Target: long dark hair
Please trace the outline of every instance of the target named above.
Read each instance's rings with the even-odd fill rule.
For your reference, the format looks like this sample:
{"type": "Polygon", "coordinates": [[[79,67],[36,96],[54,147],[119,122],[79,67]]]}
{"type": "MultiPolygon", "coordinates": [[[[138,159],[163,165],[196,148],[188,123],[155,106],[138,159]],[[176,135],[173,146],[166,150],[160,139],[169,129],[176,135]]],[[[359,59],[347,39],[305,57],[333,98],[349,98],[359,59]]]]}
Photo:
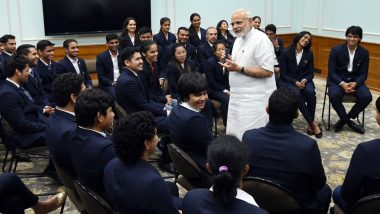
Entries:
{"type": "MultiPolygon", "coordinates": [[[[136,24],[136,28],[135,32],[137,29],[137,22],[135,18],[133,17],[127,17],[124,21],[123,26],[122,33],[121,35],[123,36],[128,35],[128,31],[127,28],[126,28],[130,21],[134,20],[136,24]]],[[[137,36],[136,32],[135,33],[137,36]]]]}
{"type": "MultiPolygon", "coordinates": [[[[307,31],[302,31],[296,35],[293,40],[291,45],[290,45],[286,54],[287,54],[287,59],[288,57],[289,61],[294,61],[296,60],[296,56],[295,52],[297,45],[299,41],[303,36],[307,34],[311,36],[312,37],[311,33],[307,31]]],[[[310,49],[312,45],[312,40],[310,40],[309,44],[302,49],[306,52],[310,51],[310,49]]]]}
{"type": "Polygon", "coordinates": [[[242,177],[242,173],[245,167],[248,163],[248,150],[246,145],[234,136],[228,135],[224,135],[226,136],[221,136],[214,140],[210,145],[208,149],[207,158],[208,166],[213,176],[213,195],[217,202],[223,206],[227,206],[231,204],[237,193],[238,184],[242,177]]]}
{"type": "MultiPolygon", "coordinates": [[[[193,36],[197,34],[197,32],[195,28],[193,27],[192,23],[191,23],[188,29],[189,29],[189,36],[193,36]]],[[[192,13],[190,16],[190,21],[192,21],[197,15],[200,19],[202,17],[197,13],[192,13]]]]}
{"type": "Polygon", "coordinates": [[[170,51],[171,55],[169,56],[171,57],[169,63],[171,65],[177,68],[175,69],[180,72],[182,71],[184,72],[188,72],[192,71],[192,70],[191,66],[187,63],[186,64],[187,59],[187,55],[186,57],[183,70],[180,64],[175,57],[175,53],[177,48],[182,47],[186,50],[185,46],[184,45],[180,43],[175,43],[177,44],[174,44],[170,51]]]}
{"type": "MultiPolygon", "coordinates": [[[[217,31],[217,37],[218,39],[222,38],[222,33],[220,29],[220,28],[224,21],[225,22],[226,22],[228,26],[228,22],[226,20],[222,20],[220,21],[219,21],[216,27],[217,31]]],[[[228,37],[229,37],[231,36],[232,38],[232,35],[228,29],[227,30],[226,32],[228,37]]]]}

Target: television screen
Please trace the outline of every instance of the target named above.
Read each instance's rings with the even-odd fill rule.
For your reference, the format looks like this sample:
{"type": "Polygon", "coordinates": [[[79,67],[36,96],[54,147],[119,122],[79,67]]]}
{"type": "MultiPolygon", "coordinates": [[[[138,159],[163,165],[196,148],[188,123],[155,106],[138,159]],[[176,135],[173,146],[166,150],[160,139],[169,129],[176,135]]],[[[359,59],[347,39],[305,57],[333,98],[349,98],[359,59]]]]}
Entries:
{"type": "Polygon", "coordinates": [[[138,27],[145,26],[151,27],[151,9],[150,0],[43,0],[43,10],[45,35],[89,34],[111,32],[121,32],[124,19],[130,16],[136,18],[138,27]]]}

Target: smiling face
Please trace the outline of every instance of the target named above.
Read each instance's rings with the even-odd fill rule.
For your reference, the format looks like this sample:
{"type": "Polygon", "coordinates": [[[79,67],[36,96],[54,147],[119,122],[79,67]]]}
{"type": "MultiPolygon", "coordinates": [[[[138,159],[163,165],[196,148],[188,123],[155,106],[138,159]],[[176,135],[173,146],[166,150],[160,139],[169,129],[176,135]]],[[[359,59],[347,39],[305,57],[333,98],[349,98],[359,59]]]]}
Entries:
{"type": "Polygon", "coordinates": [[[189,95],[189,99],[188,99],[187,103],[194,108],[199,110],[203,110],[205,106],[206,101],[208,98],[208,96],[207,91],[203,91],[199,93],[192,93],[189,95]]]}
{"type": "Polygon", "coordinates": [[[142,71],[143,69],[143,61],[140,53],[139,52],[135,52],[131,58],[130,60],[125,60],[124,62],[127,68],[135,72],[142,71]]]}
{"type": "Polygon", "coordinates": [[[68,48],[65,49],[66,53],[70,58],[74,58],[78,56],[79,47],[77,42],[72,42],[68,44],[68,48]]]}
{"type": "Polygon", "coordinates": [[[36,48],[32,47],[34,48],[29,48],[29,50],[28,48],[29,52],[26,57],[27,57],[27,58],[29,62],[30,67],[33,67],[37,65],[39,58],[36,48]]]}
{"type": "Polygon", "coordinates": [[[152,44],[149,48],[147,52],[145,53],[144,54],[145,59],[151,64],[152,62],[157,61],[158,51],[157,46],[156,44],[152,44]]]}
{"type": "Polygon", "coordinates": [[[134,20],[130,20],[127,25],[126,27],[128,32],[129,33],[134,34],[136,30],[136,21],[134,20]]]}
{"type": "Polygon", "coordinates": [[[119,40],[117,39],[112,39],[108,41],[106,45],[110,51],[116,52],[118,50],[119,44],[119,40]]]}
{"type": "Polygon", "coordinates": [[[191,24],[194,28],[198,29],[196,28],[200,28],[201,22],[201,18],[198,16],[194,16],[192,20],[191,19],[191,24]]]}
{"type": "Polygon", "coordinates": [[[310,34],[306,34],[298,41],[298,45],[299,45],[303,48],[304,48],[310,43],[311,39],[311,35],[310,34]]]}
{"type": "Polygon", "coordinates": [[[53,46],[46,46],[43,51],[39,50],[38,51],[39,57],[44,60],[48,62],[49,61],[53,59],[54,57],[54,52],[55,54],[54,50],[55,51],[53,46]]]}
{"type": "Polygon", "coordinates": [[[255,18],[253,21],[253,26],[255,29],[259,29],[261,24],[261,20],[259,18],[255,18]]]}
{"type": "Polygon", "coordinates": [[[20,72],[20,70],[16,69],[16,73],[17,79],[16,81],[21,85],[27,84],[28,80],[30,74],[30,70],[31,70],[28,64],[27,64],[24,69],[23,68],[20,72]]]}
{"type": "Polygon", "coordinates": [[[347,45],[352,47],[356,47],[359,43],[361,39],[360,39],[359,35],[354,35],[350,33],[348,35],[347,33],[346,39],[347,45]]]}
{"type": "Polygon", "coordinates": [[[99,120],[102,132],[103,131],[111,131],[113,127],[114,116],[115,116],[114,112],[112,111],[112,107],[109,107],[106,112],[106,115],[99,115],[99,120]]]}
{"type": "Polygon", "coordinates": [[[182,30],[179,30],[177,37],[178,35],[178,42],[183,43],[181,44],[186,44],[189,38],[189,31],[181,29],[182,30]]]}

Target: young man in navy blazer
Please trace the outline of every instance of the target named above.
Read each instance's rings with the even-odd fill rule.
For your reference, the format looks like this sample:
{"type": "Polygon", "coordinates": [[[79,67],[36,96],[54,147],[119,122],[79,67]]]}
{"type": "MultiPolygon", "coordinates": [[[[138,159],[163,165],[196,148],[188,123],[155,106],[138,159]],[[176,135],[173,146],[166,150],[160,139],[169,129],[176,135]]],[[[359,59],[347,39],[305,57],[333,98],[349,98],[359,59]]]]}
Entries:
{"type": "Polygon", "coordinates": [[[7,35],[4,35],[0,38],[1,40],[2,45],[3,49],[2,53],[0,56],[0,80],[5,79],[6,77],[6,75],[4,71],[4,67],[5,63],[10,57],[16,53],[16,43],[15,36],[9,34],[5,34],[7,35]]]}
{"type": "Polygon", "coordinates": [[[49,118],[47,122],[47,137],[46,142],[52,159],[62,168],[74,175],[75,174],[74,165],[71,160],[69,150],[70,137],[76,128],[77,126],[74,110],[74,106],[79,93],[85,89],[83,78],[79,74],[71,73],[65,73],[56,78],[52,86],[53,97],[56,104],[55,111],[49,118]]]}
{"type": "MultiPolygon", "coordinates": [[[[358,144],[352,155],[351,161],[344,180],[343,184],[334,189],[333,195],[334,203],[338,205],[343,211],[347,211],[354,203],[363,197],[380,193],[380,172],[378,169],[378,165],[380,162],[380,139],[376,139],[374,140],[358,144]]],[[[380,97],[376,101],[376,121],[380,126],[380,97]]]]}
{"type": "Polygon", "coordinates": [[[335,126],[335,132],[339,132],[346,123],[353,131],[362,134],[366,133],[365,132],[364,128],[354,122],[352,119],[356,118],[360,112],[364,110],[372,100],[372,96],[365,84],[368,75],[369,55],[369,51],[360,45],[362,37],[362,28],[358,26],[352,26],[347,29],[345,34],[346,38],[346,42],[344,44],[338,45],[332,48],[329,56],[328,71],[328,84],[329,88],[328,93],[332,106],[337,113],[340,119],[335,126]],[[347,113],[342,103],[342,99],[345,94],[353,94],[356,98],[356,102],[349,112],[347,113]]]}
{"type": "Polygon", "coordinates": [[[28,81],[25,85],[26,90],[30,93],[31,96],[36,105],[40,106],[43,110],[44,115],[48,115],[52,113],[54,109],[52,108],[43,88],[41,78],[38,72],[34,69],[37,64],[39,60],[39,57],[36,49],[34,45],[28,44],[22,44],[24,45],[20,45],[17,49],[17,54],[26,57],[29,61],[29,65],[31,69],[30,74],[28,81]]]}
{"type": "Polygon", "coordinates": [[[140,53],[138,49],[134,47],[125,48],[121,56],[121,60],[125,66],[125,70],[121,73],[117,81],[115,90],[117,102],[124,108],[127,113],[131,113],[139,111],[148,111],[152,112],[155,117],[155,121],[157,124],[157,128],[159,132],[168,133],[166,122],[167,115],[171,112],[164,109],[165,105],[162,103],[155,102],[151,100],[148,93],[145,89],[143,84],[140,79],[139,74],[143,68],[143,61],[140,53]]]}
{"type": "Polygon", "coordinates": [[[78,126],[74,132],[70,141],[69,146],[70,155],[75,168],[78,180],[81,183],[97,193],[104,195],[105,191],[103,184],[103,171],[106,164],[116,156],[113,144],[106,132],[112,130],[114,114],[112,110],[113,103],[113,99],[111,95],[99,89],[87,89],[78,96],[74,109],[76,119],[78,126]]]}
{"type": "Polygon", "coordinates": [[[66,55],[62,60],[58,62],[57,71],[58,76],[59,74],[71,72],[79,74],[83,76],[85,83],[85,84],[87,88],[91,88],[92,86],[92,82],[88,72],[87,67],[85,62],[82,58],[78,57],[79,46],[77,41],[73,39],[68,39],[63,42],[63,46],[65,50],[66,55]]]}
{"type": "Polygon", "coordinates": [[[249,162],[251,169],[248,174],[250,176],[260,177],[268,179],[280,184],[298,196],[310,211],[318,211],[318,213],[327,213],[331,197],[331,189],[326,183],[326,179],[317,142],[313,139],[305,135],[295,131],[291,124],[298,115],[298,107],[296,97],[289,89],[283,87],[275,91],[270,95],[267,111],[269,115],[269,122],[266,126],[261,128],[248,130],[243,135],[243,142],[247,143],[250,154],[250,158],[249,162]]]}
{"type": "Polygon", "coordinates": [[[41,40],[36,45],[39,57],[39,59],[37,65],[33,68],[36,73],[40,76],[42,84],[43,89],[49,102],[53,107],[55,106],[52,95],[52,86],[53,82],[57,76],[57,64],[54,60],[53,62],[54,54],[54,45],[56,45],[48,40],[41,40]]]}
{"type": "Polygon", "coordinates": [[[106,35],[106,45],[108,49],[97,56],[96,61],[96,70],[98,75],[99,81],[99,88],[109,93],[115,98],[115,87],[117,79],[120,74],[121,66],[119,58],[119,50],[118,52],[119,44],[119,40],[117,34],[110,34],[106,35]]]}
{"type": "Polygon", "coordinates": [[[31,96],[25,93],[26,89],[22,87],[27,83],[30,73],[29,61],[23,56],[14,55],[6,62],[4,71],[7,75],[6,79],[2,84],[0,88],[0,112],[4,118],[8,121],[15,132],[15,138],[17,145],[14,146],[27,147],[41,145],[45,145],[46,133],[46,124],[44,124],[44,117],[42,114],[42,109],[33,102],[31,96]]]}

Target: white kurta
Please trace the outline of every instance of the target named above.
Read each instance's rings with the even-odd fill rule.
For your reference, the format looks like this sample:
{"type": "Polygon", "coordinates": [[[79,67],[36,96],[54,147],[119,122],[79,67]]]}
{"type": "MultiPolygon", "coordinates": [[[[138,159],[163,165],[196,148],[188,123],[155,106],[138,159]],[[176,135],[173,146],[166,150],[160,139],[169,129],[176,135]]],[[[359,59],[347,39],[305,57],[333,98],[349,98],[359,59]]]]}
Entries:
{"type": "MultiPolygon", "coordinates": [[[[271,93],[276,89],[275,78],[275,74],[268,78],[259,78],[248,76],[239,72],[230,72],[229,77],[231,97],[230,95],[228,113],[226,134],[234,135],[241,140],[243,133],[247,130],[265,126],[269,120],[268,115],[265,110],[271,93]]],[[[240,66],[249,67],[260,67],[273,72],[274,64],[274,51],[273,46],[266,34],[258,30],[252,29],[243,38],[237,38],[234,44],[232,54],[232,60],[240,66]]]]}

